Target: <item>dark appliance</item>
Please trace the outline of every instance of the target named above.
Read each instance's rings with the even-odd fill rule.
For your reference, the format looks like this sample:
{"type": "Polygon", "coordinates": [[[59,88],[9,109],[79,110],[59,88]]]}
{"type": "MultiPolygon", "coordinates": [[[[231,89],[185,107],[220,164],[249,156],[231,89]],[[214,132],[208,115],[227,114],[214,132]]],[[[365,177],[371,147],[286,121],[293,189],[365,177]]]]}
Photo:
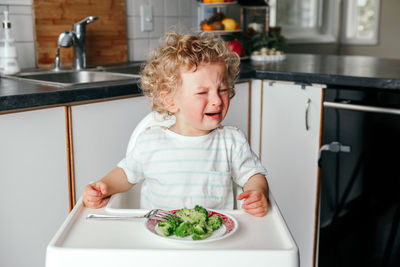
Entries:
{"type": "Polygon", "coordinates": [[[318,257],[318,267],[400,267],[400,108],[400,91],[382,91],[370,89],[356,90],[327,88],[324,95],[324,112],[323,117],[322,148],[320,156],[320,215],[318,257]]]}

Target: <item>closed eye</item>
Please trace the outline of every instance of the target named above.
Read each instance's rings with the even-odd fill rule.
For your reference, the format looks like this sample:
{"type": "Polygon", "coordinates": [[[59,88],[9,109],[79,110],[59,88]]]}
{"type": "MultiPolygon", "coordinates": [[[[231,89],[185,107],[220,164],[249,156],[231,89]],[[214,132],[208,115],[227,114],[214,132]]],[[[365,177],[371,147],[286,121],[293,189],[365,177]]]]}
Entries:
{"type": "Polygon", "coordinates": [[[201,91],[196,93],[198,95],[203,95],[207,94],[207,91],[201,91]]]}
{"type": "Polygon", "coordinates": [[[219,92],[223,94],[224,93],[228,93],[229,89],[227,88],[223,88],[219,89],[219,92]]]}

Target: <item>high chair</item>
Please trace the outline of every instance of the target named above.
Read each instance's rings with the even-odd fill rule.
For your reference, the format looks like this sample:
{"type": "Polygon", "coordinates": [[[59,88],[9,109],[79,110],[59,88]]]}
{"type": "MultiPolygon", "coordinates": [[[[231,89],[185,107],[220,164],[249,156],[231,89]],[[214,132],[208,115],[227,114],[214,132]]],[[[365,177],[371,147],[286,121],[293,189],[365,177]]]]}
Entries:
{"type": "MultiPolygon", "coordinates": [[[[171,241],[152,233],[146,229],[143,219],[128,221],[107,221],[87,220],[86,217],[91,213],[107,215],[112,214],[123,214],[136,215],[145,214],[148,210],[139,209],[140,186],[134,186],[130,191],[113,195],[106,207],[94,210],[85,207],[80,199],[52,239],[47,247],[46,258],[46,267],[67,267],[71,266],[80,267],[94,266],[98,267],[115,266],[121,267],[136,266],[171,266],[175,267],[186,266],[201,267],[205,264],[212,266],[228,265],[234,267],[245,266],[264,266],[299,267],[299,260],[298,249],[288,229],[272,196],[270,200],[270,206],[267,215],[261,218],[254,217],[241,210],[228,210],[220,211],[234,217],[237,222],[235,226],[238,230],[226,238],[211,242],[200,244],[191,243],[187,244],[171,241]]],[[[134,146],[138,135],[146,128],[157,125],[170,127],[174,122],[173,116],[166,119],[161,115],[152,112],[141,121],[133,132],[127,150],[128,154],[134,146]]]]}

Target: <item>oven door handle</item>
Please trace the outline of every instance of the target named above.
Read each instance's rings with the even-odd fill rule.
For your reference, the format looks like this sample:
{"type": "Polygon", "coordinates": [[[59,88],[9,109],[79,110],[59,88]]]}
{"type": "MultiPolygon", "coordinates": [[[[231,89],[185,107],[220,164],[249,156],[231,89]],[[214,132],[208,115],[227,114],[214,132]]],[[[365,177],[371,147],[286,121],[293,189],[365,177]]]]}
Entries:
{"type": "Polygon", "coordinates": [[[327,108],[331,108],[344,109],[356,111],[362,111],[367,112],[382,113],[389,114],[400,115],[400,109],[392,108],[377,107],[371,106],[353,104],[343,103],[331,102],[327,101],[323,103],[323,106],[327,108]]]}

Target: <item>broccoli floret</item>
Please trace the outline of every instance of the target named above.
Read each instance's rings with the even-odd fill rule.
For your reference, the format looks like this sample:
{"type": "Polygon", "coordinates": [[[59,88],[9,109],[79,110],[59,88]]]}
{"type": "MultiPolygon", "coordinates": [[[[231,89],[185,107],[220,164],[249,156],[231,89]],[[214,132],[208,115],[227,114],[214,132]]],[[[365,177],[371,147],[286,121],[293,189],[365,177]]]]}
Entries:
{"type": "Polygon", "coordinates": [[[160,234],[161,235],[165,236],[169,236],[173,234],[176,228],[176,225],[169,223],[171,222],[165,221],[160,221],[156,230],[156,232],[160,234]]]}
{"type": "Polygon", "coordinates": [[[190,235],[193,234],[193,227],[191,223],[189,222],[182,222],[175,230],[175,235],[181,237],[185,237],[190,235]]]}
{"type": "Polygon", "coordinates": [[[192,239],[195,240],[201,240],[207,238],[212,235],[212,230],[211,232],[207,232],[207,233],[201,235],[195,234],[193,234],[192,239]]]}
{"type": "Polygon", "coordinates": [[[198,209],[197,211],[196,208],[192,209],[184,208],[176,212],[175,215],[179,217],[182,221],[191,223],[192,224],[196,224],[203,221],[207,221],[208,217],[208,215],[207,211],[203,208],[197,205],[198,209]]]}
{"type": "Polygon", "coordinates": [[[185,208],[179,210],[174,214],[178,217],[182,220],[182,221],[187,222],[193,223],[193,221],[190,216],[191,214],[191,209],[185,208]]]}
{"type": "Polygon", "coordinates": [[[171,224],[174,228],[175,230],[177,226],[178,227],[182,222],[180,218],[176,216],[169,216],[166,221],[171,224]]]}
{"type": "Polygon", "coordinates": [[[208,222],[207,223],[214,231],[218,229],[222,225],[223,221],[222,220],[219,216],[215,214],[215,215],[212,216],[208,218],[208,222]]]}
{"type": "Polygon", "coordinates": [[[165,220],[163,220],[158,223],[157,232],[158,233],[165,236],[169,236],[173,234],[181,222],[179,218],[174,216],[170,216],[165,220]]]}
{"type": "Polygon", "coordinates": [[[194,209],[196,212],[199,212],[204,214],[207,219],[208,219],[208,211],[204,208],[202,206],[196,205],[194,209]]]}
{"type": "Polygon", "coordinates": [[[193,228],[194,235],[195,234],[201,235],[204,234],[208,232],[208,230],[207,226],[209,226],[204,222],[200,222],[202,223],[195,224],[193,228]]]}

